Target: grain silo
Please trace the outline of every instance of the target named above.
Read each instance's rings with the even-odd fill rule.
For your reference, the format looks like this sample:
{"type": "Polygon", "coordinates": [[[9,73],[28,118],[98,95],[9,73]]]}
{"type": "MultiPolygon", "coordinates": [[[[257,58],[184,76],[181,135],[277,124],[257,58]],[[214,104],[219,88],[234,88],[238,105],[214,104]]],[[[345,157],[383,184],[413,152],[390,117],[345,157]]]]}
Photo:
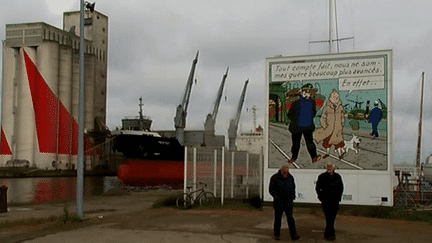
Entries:
{"type": "MultiPolygon", "coordinates": [[[[63,30],[42,22],[6,25],[6,39],[3,43],[3,69],[0,166],[28,166],[43,169],[71,169],[76,168],[78,148],[79,69],[79,29],[80,11],[63,13],[63,30]]],[[[86,163],[87,169],[101,162],[101,154],[96,145],[102,141],[97,135],[103,134],[106,118],[107,68],[108,34],[108,17],[96,11],[92,12],[87,10],[85,14],[85,97],[85,135],[86,163]]]]}

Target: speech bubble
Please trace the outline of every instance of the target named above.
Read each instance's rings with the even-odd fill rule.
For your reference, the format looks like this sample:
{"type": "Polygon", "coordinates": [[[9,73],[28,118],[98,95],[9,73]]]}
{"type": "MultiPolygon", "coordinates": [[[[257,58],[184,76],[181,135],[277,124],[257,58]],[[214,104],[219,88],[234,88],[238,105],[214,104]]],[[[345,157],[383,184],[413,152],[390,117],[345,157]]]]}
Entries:
{"type": "Polygon", "coordinates": [[[372,77],[384,74],[384,60],[381,56],[377,58],[369,58],[353,59],[339,60],[319,61],[315,61],[296,63],[288,63],[278,62],[271,65],[271,82],[279,81],[302,80],[307,80],[343,78],[353,78],[372,77]]]}
{"type": "Polygon", "coordinates": [[[373,90],[377,90],[384,89],[385,85],[384,76],[380,75],[381,76],[365,77],[341,78],[338,79],[339,83],[339,90],[342,91],[347,91],[351,93],[354,91],[373,90]]]}

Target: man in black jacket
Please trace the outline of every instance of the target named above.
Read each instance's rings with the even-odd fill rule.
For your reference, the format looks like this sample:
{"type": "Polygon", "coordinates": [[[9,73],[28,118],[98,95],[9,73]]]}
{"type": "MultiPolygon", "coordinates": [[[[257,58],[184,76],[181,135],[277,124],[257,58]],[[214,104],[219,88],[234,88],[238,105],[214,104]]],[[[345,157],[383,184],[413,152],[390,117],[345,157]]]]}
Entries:
{"type": "Polygon", "coordinates": [[[298,240],[301,237],[297,234],[295,222],[293,215],[293,201],[296,197],[295,192],[295,186],[294,177],[289,173],[289,169],[288,165],[284,165],[278,172],[271,177],[270,181],[269,192],[273,196],[274,200],[273,204],[275,212],[274,229],[274,236],[276,240],[280,240],[280,232],[283,212],[285,212],[287,219],[288,224],[291,238],[294,240],[298,240]]]}
{"type": "Polygon", "coordinates": [[[303,85],[300,91],[301,95],[299,99],[293,102],[291,107],[289,110],[287,115],[290,120],[289,128],[287,129],[291,132],[292,142],[292,148],[291,146],[292,158],[288,162],[292,164],[297,160],[300,148],[301,141],[301,137],[304,136],[307,148],[310,155],[314,164],[322,157],[319,155],[317,155],[316,146],[313,140],[313,134],[315,127],[313,120],[316,114],[316,105],[315,101],[312,96],[312,91],[313,87],[310,83],[303,85]]]}
{"type": "Polygon", "coordinates": [[[327,166],[327,171],[319,175],[318,179],[316,183],[316,191],[319,199],[322,203],[322,207],[325,215],[326,221],[326,226],[324,234],[324,238],[328,240],[335,240],[336,238],[334,224],[338,209],[339,209],[339,202],[341,201],[343,190],[343,184],[342,177],[338,173],[334,172],[336,165],[328,163],[327,166]]]}

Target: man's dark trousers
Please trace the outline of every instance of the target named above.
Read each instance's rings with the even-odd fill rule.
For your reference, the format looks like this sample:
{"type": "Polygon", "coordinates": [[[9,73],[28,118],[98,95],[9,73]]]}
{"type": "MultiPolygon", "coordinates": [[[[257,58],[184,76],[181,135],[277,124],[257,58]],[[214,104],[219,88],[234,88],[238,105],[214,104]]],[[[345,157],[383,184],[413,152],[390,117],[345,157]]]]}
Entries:
{"type": "Polygon", "coordinates": [[[379,137],[378,129],[377,126],[378,128],[378,123],[372,123],[372,129],[373,127],[372,135],[376,136],[374,137],[379,137]]]}
{"type": "Polygon", "coordinates": [[[274,235],[276,236],[280,236],[280,231],[282,222],[282,218],[283,212],[285,212],[287,219],[289,229],[291,237],[296,235],[297,234],[295,222],[293,215],[293,203],[287,203],[284,205],[275,205],[274,209],[275,211],[274,231],[274,235]]]}
{"type": "Polygon", "coordinates": [[[338,209],[339,209],[339,202],[322,202],[322,206],[324,214],[325,214],[326,222],[326,226],[325,231],[324,233],[325,237],[331,237],[335,236],[335,231],[334,224],[338,209]]]}
{"type": "Polygon", "coordinates": [[[313,130],[309,131],[307,131],[296,133],[292,133],[292,143],[293,143],[291,151],[292,153],[292,157],[295,161],[298,157],[299,151],[300,150],[301,138],[303,134],[304,136],[308,151],[312,159],[316,157],[317,157],[316,148],[316,147],[313,140],[313,130]]]}

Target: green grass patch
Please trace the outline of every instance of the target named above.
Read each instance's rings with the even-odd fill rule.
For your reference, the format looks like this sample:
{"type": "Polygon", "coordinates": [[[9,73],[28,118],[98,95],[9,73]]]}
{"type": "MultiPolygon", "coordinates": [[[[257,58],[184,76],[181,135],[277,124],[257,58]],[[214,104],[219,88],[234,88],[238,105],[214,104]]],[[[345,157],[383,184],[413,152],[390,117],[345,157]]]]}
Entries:
{"type": "Polygon", "coordinates": [[[76,214],[71,214],[69,213],[69,209],[67,205],[65,203],[64,208],[64,213],[61,217],[64,223],[71,222],[83,222],[84,220],[76,214]]]}
{"type": "Polygon", "coordinates": [[[238,209],[245,210],[258,210],[262,211],[263,209],[262,202],[260,198],[259,197],[257,198],[253,197],[249,199],[225,199],[223,204],[222,205],[219,197],[215,202],[215,205],[211,207],[213,208],[218,209],[227,209],[240,210],[238,209]]]}
{"type": "MultiPolygon", "coordinates": [[[[391,219],[424,222],[428,222],[432,223],[432,210],[419,210],[410,208],[402,207],[373,206],[353,205],[340,205],[338,213],[340,215],[358,216],[372,218],[391,219]]],[[[323,215],[321,204],[305,203],[295,203],[294,208],[297,213],[301,213],[317,215],[323,215]]]]}
{"type": "Polygon", "coordinates": [[[71,214],[67,205],[65,205],[63,214],[62,214],[58,216],[52,216],[45,218],[31,218],[27,219],[10,221],[6,221],[0,222],[0,229],[3,229],[24,226],[33,226],[50,223],[50,224],[55,225],[62,225],[72,223],[76,223],[74,222],[80,223],[85,221],[85,219],[83,219],[76,214],[71,214]]]}
{"type": "Polygon", "coordinates": [[[153,203],[152,208],[172,207],[176,207],[176,201],[177,197],[181,194],[176,194],[174,195],[170,195],[157,201],[153,203]]]}
{"type": "Polygon", "coordinates": [[[428,210],[419,210],[402,207],[397,207],[375,206],[368,206],[346,205],[341,205],[338,214],[367,217],[372,218],[391,219],[412,221],[425,222],[432,222],[432,211],[428,210]]]}
{"type": "MultiPolygon", "coordinates": [[[[215,198],[214,206],[201,206],[198,201],[191,208],[198,209],[196,208],[203,209],[240,209],[238,208],[247,209],[262,210],[262,200],[258,197],[254,196],[249,199],[225,199],[222,206],[220,198],[215,198]]],[[[170,195],[157,201],[153,203],[152,208],[157,208],[168,207],[177,208],[176,203],[177,198],[183,194],[176,194],[174,195],[170,195]]]]}
{"type": "Polygon", "coordinates": [[[338,214],[342,214],[355,216],[359,216],[375,218],[385,218],[389,219],[392,218],[392,213],[395,209],[390,207],[378,206],[342,206],[341,204],[338,214]]]}
{"type": "Polygon", "coordinates": [[[34,226],[43,224],[48,223],[59,224],[63,224],[63,222],[59,216],[50,216],[52,217],[44,218],[33,218],[21,220],[9,221],[0,222],[0,229],[15,228],[15,227],[26,226],[34,226]]]}

